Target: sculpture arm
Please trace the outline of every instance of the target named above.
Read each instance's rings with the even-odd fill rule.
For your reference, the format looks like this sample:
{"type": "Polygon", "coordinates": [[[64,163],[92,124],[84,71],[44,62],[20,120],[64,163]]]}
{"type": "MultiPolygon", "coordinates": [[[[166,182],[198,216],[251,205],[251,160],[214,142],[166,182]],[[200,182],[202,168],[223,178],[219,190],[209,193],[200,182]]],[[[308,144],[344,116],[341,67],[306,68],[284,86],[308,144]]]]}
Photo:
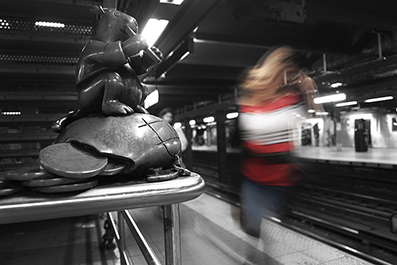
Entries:
{"type": "Polygon", "coordinates": [[[87,52],[86,60],[88,60],[107,67],[112,68],[116,68],[127,63],[128,58],[132,56],[136,55],[142,50],[147,47],[147,45],[143,38],[139,35],[135,35],[122,42],[120,41],[116,41],[108,43],[107,44],[99,41],[92,41],[86,48],[86,54],[87,52]]]}

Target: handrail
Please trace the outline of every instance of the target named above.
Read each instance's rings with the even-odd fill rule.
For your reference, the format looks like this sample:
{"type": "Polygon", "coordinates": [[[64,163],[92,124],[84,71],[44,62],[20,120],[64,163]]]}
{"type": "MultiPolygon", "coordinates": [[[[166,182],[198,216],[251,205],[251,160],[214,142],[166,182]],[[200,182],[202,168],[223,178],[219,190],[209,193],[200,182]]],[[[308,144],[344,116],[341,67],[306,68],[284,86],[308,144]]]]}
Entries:
{"type": "MultiPolygon", "coordinates": [[[[111,214],[107,213],[108,222],[110,223],[110,227],[113,231],[117,246],[120,253],[121,264],[125,265],[129,265],[131,264],[125,248],[125,233],[124,222],[126,223],[148,265],[161,265],[161,263],[153,249],[150,246],[141,232],[129,210],[117,211],[118,229],[111,214]]],[[[180,221],[179,216],[179,204],[163,205],[164,234],[165,252],[165,265],[181,265],[181,260],[180,228],[179,225],[180,221]]]]}
{"type": "MultiPolygon", "coordinates": [[[[147,264],[152,265],[161,265],[161,264],[152,248],[151,248],[143,236],[136,223],[132,216],[128,210],[124,210],[123,212],[122,210],[122,215],[127,224],[139,247],[147,263],[147,264]]],[[[120,219],[119,222],[121,221],[120,219]]]]}

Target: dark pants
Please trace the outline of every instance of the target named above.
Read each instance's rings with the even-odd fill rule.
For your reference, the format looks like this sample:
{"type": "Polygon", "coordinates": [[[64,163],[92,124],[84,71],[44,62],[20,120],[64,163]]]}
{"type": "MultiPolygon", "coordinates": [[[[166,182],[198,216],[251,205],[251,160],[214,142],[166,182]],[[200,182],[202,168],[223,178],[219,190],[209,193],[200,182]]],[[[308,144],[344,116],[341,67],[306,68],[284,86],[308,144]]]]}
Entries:
{"type": "Polygon", "coordinates": [[[246,179],[244,179],[242,183],[241,202],[241,224],[244,231],[251,236],[258,237],[260,236],[260,229],[262,217],[277,217],[279,218],[283,215],[285,206],[288,201],[290,192],[292,188],[289,186],[274,186],[260,185],[252,182],[246,179]]]}

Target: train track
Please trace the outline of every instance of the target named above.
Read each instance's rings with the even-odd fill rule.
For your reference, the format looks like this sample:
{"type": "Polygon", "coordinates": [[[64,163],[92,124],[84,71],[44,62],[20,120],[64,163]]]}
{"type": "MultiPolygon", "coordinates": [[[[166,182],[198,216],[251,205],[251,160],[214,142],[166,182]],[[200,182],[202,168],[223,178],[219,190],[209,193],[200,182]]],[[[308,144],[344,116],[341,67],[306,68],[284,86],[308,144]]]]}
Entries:
{"type": "MultiPolygon", "coordinates": [[[[300,169],[304,176],[299,194],[290,205],[288,214],[281,224],[295,230],[367,260],[375,264],[397,264],[397,234],[391,233],[391,216],[397,217],[397,181],[394,168],[387,168],[356,165],[347,165],[302,161],[300,169]]],[[[194,158],[194,171],[202,175],[208,184],[206,192],[228,202],[239,206],[239,199],[238,184],[240,180],[238,164],[238,157],[229,155],[227,172],[225,172],[219,177],[215,153],[207,152],[196,152],[194,158]]]]}
{"type": "Polygon", "coordinates": [[[290,206],[289,216],[293,219],[297,220],[301,220],[311,225],[313,230],[317,229],[319,233],[327,234],[331,231],[335,240],[352,242],[350,244],[364,252],[383,260],[389,261],[393,264],[397,264],[397,234],[391,233],[391,218],[397,211],[397,200],[392,200],[378,197],[373,195],[337,190],[333,190],[320,187],[306,186],[290,206]]]}
{"type": "MultiPolygon", "coordinates": [[[[280,224],[290,229],[294,230],[345,251],[376,264],[397,264],[397,235],[391,233],[389,228],[390,222],[390,218],[397,206],[397,201],[370,195],[318,187],[307,185],[301,191],[290,206],[287,216],[282,220],[280,224]]],[[[239,195],[237,189],[231,189],[226,186],[209,181],[207,181],[207,186],[206,193],[235,205],[239,207],[239,195]]]]}

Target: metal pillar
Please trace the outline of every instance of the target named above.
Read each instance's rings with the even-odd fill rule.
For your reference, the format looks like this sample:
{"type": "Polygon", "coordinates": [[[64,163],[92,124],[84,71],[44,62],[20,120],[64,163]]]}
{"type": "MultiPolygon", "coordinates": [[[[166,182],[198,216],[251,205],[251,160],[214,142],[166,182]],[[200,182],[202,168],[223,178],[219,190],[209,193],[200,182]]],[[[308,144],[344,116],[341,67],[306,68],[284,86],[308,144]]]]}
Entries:
{"type": "Polygon", "coordinates": [[[192,143],[192,129],[189,123],[189,119],[185,119],[183,123],[184,123],[185,128],[185,132],[188,143],[187,147],[184,153],[183,154],[183,160],[185,164],[185,165],[188,169],[192,169],[193,165],[192,143]]]}
{"type": "Polygon", "coordinates": [[[227,181],[227,176],[226,172],[227,168],[226,139],[226,129],[225,122],[226,118],[224,112],[218,112],[216,113],[217,135],[217,145],[218,167],[218,181],[221,183],[226,183],[227,181]]]}
{"type": "Polygon", "coordinates": [[[163,208],[164,235],[165,245],[165,259],[166,265],[181,265],[181,253],[180,230],[179,204],[173,204],[171,205],[164,205],[163,208]]]}

